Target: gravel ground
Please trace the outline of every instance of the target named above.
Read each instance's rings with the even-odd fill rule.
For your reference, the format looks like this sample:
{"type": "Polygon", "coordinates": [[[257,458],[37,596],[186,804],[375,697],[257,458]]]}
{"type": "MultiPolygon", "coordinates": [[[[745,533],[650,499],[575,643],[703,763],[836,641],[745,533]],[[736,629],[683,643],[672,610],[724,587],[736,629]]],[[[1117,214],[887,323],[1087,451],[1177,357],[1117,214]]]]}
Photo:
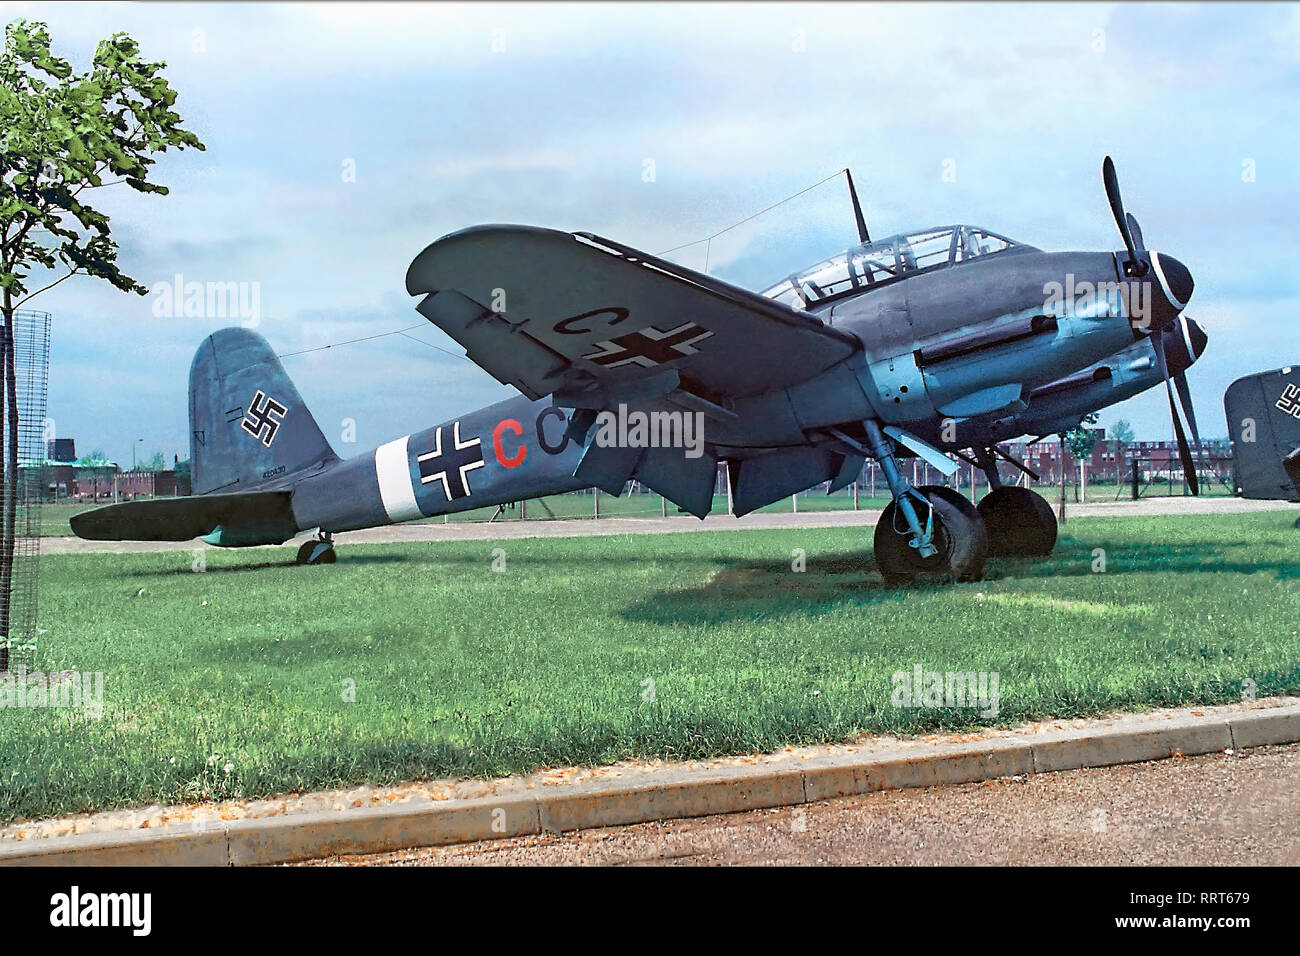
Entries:
{"type": "Polygon", "coordinates": [[[1300,744],[1115,767],[1016,777],[961,786],[882,792],[806,806],[355,857],[344,857],[298,865],[397,866],[491,865],[842,864],[893,865],[985,864],[1004,865],[1300,865],[1300,744]]]}

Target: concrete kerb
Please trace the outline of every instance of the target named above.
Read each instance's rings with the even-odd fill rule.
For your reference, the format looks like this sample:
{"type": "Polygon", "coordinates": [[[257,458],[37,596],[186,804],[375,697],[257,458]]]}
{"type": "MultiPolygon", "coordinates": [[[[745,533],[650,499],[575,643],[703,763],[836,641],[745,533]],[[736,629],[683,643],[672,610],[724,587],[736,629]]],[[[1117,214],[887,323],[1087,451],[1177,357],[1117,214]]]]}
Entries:
{"type": "Polygon", "coordinates": [[[1162,721],[1136,715],[1096,726],[931,745],[916,753],[841,753],[805,758],[783,758],[765,765],[662,769],[632,780],[595,780],[553,790],[424,802],[396,807],[372,807],[166,827],[152,830],[81,834],[0,845],[0,865],[258,865],[338,855],[362,854],[795,805],[876,791],[949,785],[1013,776],[1130,763],[1300,741],[1300,701],[1262,710],[1171,717],[1162,721]]]}

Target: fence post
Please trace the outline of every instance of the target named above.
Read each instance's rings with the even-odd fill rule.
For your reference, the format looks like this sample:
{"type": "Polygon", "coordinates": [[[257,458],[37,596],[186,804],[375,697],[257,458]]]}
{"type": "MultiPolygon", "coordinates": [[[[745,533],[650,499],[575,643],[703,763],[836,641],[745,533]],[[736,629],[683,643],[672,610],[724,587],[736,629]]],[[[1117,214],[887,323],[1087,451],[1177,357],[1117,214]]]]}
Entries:
{"type": "Polygon", "coordinates": [[[599,487],[593,488],[594,496],[594,519],[599,519],[600,516],[599,511],[599,501],[600,491],[599,487]]]}

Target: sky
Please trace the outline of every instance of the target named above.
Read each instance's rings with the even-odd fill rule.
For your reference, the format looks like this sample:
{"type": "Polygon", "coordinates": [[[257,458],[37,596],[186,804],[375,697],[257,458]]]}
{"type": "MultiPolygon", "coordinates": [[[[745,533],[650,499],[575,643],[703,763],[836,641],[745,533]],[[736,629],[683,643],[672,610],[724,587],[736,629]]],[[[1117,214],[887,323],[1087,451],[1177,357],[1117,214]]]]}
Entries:
{"type": "MultiPolygon", "coordinates": [[[[1300,242],[1300,7],[1286,4],[463,4],[0,3],[0,20],[45,20],[58,54],[87,69],[97,41],[119,30],[132,35],[180,93],[176,108],[208,148],[166,153],[154,169],[170,196],[143,196],[121,185],[96,191],[94,203],[111,217],[123,269],[141,283],[237,282],[258,296],[257,330],[285,357],[283,363],[338,453],[345,457],[511,395],[417,313],[403,283],[409,261],[437,237],[478,223],[509,222],[594,232],[655,254],[709,235],[850,166],[874,236],[954,222],[974,223],[1046,250],[1121,248],[1099,178],[1102,156],[1115,157],[1127,207],[1139,218],[1147,245],[1185,261],[1197,280],[1189,314],[1207,329],[1210,347],[1188,374],[1203,438],[1226,435],[1221,395],[1235,377],[1300,361],[1300,301],[1295,274],[1300,242]],[[302,351],[402,329],[409,332],[306,353],[302,351]]],[[[159,315],[161,297],[125,295],[100,281],[76,276],[30,303],[53,314],[48,412],[57,434],[127,465],[138,454],[188,457],[187,384],[190,359],[205,334],[233,322],[220,316],[159,315]]],[[[756,290],[856,240],[843,180],[832,180],[723,235],[707,246],[709,273],[756,290]]],[[[1173,437],[1162,389],[1102,412],[1102,425],[1127,418],[1141,440],[1173,437]]],[[[672,253],[684,266],[705,267],[705,244],[672,253]]]]}

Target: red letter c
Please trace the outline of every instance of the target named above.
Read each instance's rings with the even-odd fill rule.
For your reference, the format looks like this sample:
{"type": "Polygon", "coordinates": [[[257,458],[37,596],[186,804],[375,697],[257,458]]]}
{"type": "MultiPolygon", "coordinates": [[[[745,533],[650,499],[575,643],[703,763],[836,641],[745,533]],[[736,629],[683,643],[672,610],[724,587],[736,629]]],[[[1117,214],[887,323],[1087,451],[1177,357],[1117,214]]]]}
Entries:
{"type": "Polygon", "coordinates": [[[515,456],[507,458],[502,445],[502,433],[508,430],[518,436],[524,433],[522,425],[516,420],[507,418],[496,424],[492,435],[494,451],[499,463],[506,468],[511,469],[523,464],[527,455],[527,448],[526,444],[521,444],[515,456]]]}

